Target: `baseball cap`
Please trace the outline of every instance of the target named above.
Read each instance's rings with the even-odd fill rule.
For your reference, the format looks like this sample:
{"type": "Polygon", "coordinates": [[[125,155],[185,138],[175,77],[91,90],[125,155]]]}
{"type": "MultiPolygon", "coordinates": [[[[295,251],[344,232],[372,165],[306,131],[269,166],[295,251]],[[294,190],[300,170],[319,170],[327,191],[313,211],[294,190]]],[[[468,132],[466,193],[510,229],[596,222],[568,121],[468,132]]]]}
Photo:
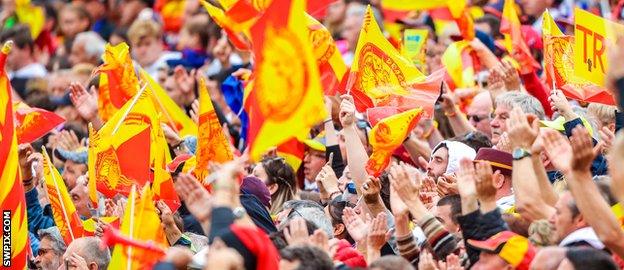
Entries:
{"type": "Polygon", "coordinates": [[[326,142],[324,134],[324,132],[322,132],[314,138],[312,139],[307,139],[303,141],[304,144],[311,149],[318,151],[325,152],[326,150],[325,142],[326,142]]]}
{"type": "Polygon", "coordinates": [[[536,252],[535,247],[531,244],[527,238],[510,231],[502,231],[485,240],[481,241],[470,239],[466,242],[475,249],[492,254],[496,254],[516,269],[523,270],[528,270],[531,262],[535,256],[536,252]]]}
{"type": "Polygon", "coordinates": [[[492,166],[494,170],[500,170],[501,174],[509,176],[513,175],[512,174],[512,166],[513,158],[511,154],[509,153],[491,148],[480,148],[476,155],[474,161],[486,161],[492,166]]]}
{"type": "MultiPolygon", "coordinates": [[[[565,118],[562,116],[560,116],[553,120],[541,120],[540,122],[540,126],[545,127],[547,127],[561,132],[565,131],[565,129],[564,125],[566,122],[565,118]]],[[[591,126],[587,120],[583,117],[580,117],[584,127],[586,128],[589,134],[593,137],[593,130],[591,126]]]]}

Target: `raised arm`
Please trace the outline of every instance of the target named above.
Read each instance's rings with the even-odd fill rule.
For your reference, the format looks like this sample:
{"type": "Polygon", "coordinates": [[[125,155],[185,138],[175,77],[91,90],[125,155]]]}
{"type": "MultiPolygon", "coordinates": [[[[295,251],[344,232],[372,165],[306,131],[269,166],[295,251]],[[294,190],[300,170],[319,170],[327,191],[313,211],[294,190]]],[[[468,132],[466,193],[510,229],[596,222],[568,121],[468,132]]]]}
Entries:
{"type": "Polygon", "coordinates": [[[593,150],[591,138],[584,127],[580,126],[574,129],[569,143],[562,135],[555,131],[549,131],[545,139],[548,149],[552,149],[553,155],[557,154],[560,158],[553,160],[566,176],[569,188],[584,219],[594,230],[600,239],[608,248],[619,256],[624,258],[624,230],[622,230],[620,224],[598,189],[597,185],[593,182],[590,170],[591,164],[597,153],[593,150]]]}
{"type": "Polygon", "coordinates": [[[343,95],[340,107],[340,120],[343,127],[343,134],[345,138],[345,145],[347,152],[347,164],[353,180],[356,186],[356,190],[359,194],[363,185],[367,178],[367,173],[365,167],[368,161],[368,155],[359,137],[355,123],[355,115],[356,109],[353,101],[353,97],[349,95],[343,95]]]}
{"type": "Polygon", "coordinates": [[[535,196],[535,194],[540,194],[538,178],[534,172],[533,163],[530,157],[530,151],[539,133],[539,123],[536,118],[530,126],[526,116],[519,107],[515,107],[510,113],[510,117],[507,121],[507,127],[510,140],[514,151],[524,151],[529,153],[529,155],[513,160],[512,184],[514,191],[516,208],[521,215],[531,221],[538,219],[548,219],[554,211],[554,208],[549,205],[543,200],[542,196],[535,196]]]}

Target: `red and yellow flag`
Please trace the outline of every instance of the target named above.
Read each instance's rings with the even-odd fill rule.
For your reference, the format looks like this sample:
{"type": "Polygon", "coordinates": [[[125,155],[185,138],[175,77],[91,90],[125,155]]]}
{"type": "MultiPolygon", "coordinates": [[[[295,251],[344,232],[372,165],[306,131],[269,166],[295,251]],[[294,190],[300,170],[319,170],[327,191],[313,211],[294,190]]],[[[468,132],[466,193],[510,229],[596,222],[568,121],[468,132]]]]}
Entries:
{"type": "Polygon", "coordinates": [[[309,39],[312,44],[313,52],[316,59],[324,92],[327,95],[335,95],[340,82],[347,70],[347,68],[335,43],[328,30],[319,22],[307,13],[306,16],[308,21],[309,39]]]}
{"type": "Polygon", "coordinates": [[[411,89],[417,90],[413,86],[425,80],[426,77],[407,59],[402,56],[385,38],[375,20],[370,7],[368,7],[360,33],[353,63],[352,63],[348,80],[345,88],[354,95],[363,94],[371,98],[372,104],[376,106],[393,96],[406,96],[410,94],[411,89]]]}
{"type": "Polygon", "coordinates": [[[306,4],[301,0],[275,0],[251,29],[254,56],[256,61],[254,75],[253,89],[245,102],[250,119],[248,136],[250,143],[250,152],[253,159],[258,160],[267,149],[281,144],[294,137],[302,139],[306,138],[311,127],[320,122],[326,117],[327,113],[324,107],[323,94],[317,67],[307,35],[305,17],[302,15],[306,4]]]}
{"type": "Polygon", "coordinates": [[[129,46],[123,42],[115,46],[107,44],[103,57],[104,63],[95,70],[94,73],[100,73],[100,78],[98,92],[98,112],[102,121],[108,121],[116,111],[120,108],[137,93],[138,81],[129,51],[129,46]]]}
{"type": "Polygon", "coordinates": [[[55,113],[39,108],[34,108],[29,106],[22,102],[15,102],[14,105],[16,125],[16,130],[19,144],[33,142],[40,138],[59,125],[65,122],[65,119],[55,113]]]}
{"type": "Polygon", "coordinates": [[[528,68],[540,69],[540,65],[533,57],[521,31],[521,26],[515,6],[515,0],[505,0],[501,21],[500,31],[504,36],[505,47],[510,54],[514,55],[514,58],[522,65],[524,65],[528,68]]]}
{"type": "Polygon", "coordinates": [[[233,156],[232,149],[228,140],[223,132],[223,128],[218,119],[207,89],[205,79],[202,77],[199,82],[199,98],[200,102],[199,123],[196,154],[197,160],[197,165],[194,171],[196,176],[201,182],[208,174],[208,165],[210,161],[217,163],[224,163],[233,160],[233,156]]]}
{"type": "Polygon", "coordinates": [[[83,237],[84,233],[83,225],[72,200],[60,174],[52,163],[44,146],[42,147],[43,159],[43,174],[45,185],[45,189],[49,199],[53,215],[54,221],[60,232],[67,246],[75,239],[83,237]]]}
{"type": "Polygon", "coordinates": [[[417,124],[422,114],[422,109],[417,108],[385,118],[377,123],[372,129],[369,135],[369,141],[373,150],[366,166],[368,173],[377,177],[378,177],[385,168],[389,165],[392,154],[396,148],[400,146],[408,135],[417,124]]]}
{"type": "Polygon", "coordinates": [[[88,193],[89,199],[93,207],[97,209],[99,202],[97,191],[97,181],[96,172],[95,168],[97,151],[96,147],[99,143],[99,136],[93,127],[92,123],[88,123],[89,141],[88,148],[87,152],[89,157],[87,161],[88,171],[88,193]]]}
{"type": "MultiPolygon", "coordinates": [[[[133,184],[128,200],[120,228],[121,234],[132,240],[151,241],[156,245],[164,248],[169,246],[161,225],[161,221],[156,211],[153,200],[153,195],[149,185],[145,185],[142,191],[139,199],[136,191],[136,187],[133,184]]],[[[134,248],[118,244],[114,247],[109,267],[109,269],[151,269],[153,265],[161,259],[160,254],[143,249],[134,248]]]]}
{"type": "Polygon", "coordinates": [[[549,13],[545,11],[543,17],[543,27],[542,31],[543,35],[544,53],[544,65],[547,81],[551,86],[562,90],[566,97],[580,101],[600,103],[610,105],[615,105],[614,99],[607,89],[576,75],[574,68],[574,37],[563,34],[558,27],[549,13]]]}
{"type": "Polygon", "coordinates": [[[162,17],[163,23],[163,30],[167,32],[178,32],[181,28],[184,22],[184,18],[187,1],[185,0],[156,0],[154,6],[154,10],[160,13],[162,17]]]}
{"type": "Polygon", "coordinates": [[[154,177],[152,187],[153,187],[154,197],[155,200],[161,200],[170,208],[173,213],[181,206],[181,204],[179,197],[174,188],[174,183],[171,174],[167,171],[166,166],[165,158],[166,154],[163,152],[168,151],[169,148],[161,147],[162,154],[157,155],[153,168],[154,172],[154,177]]]}
{"type": "MultiPolygon", "coordinates": [[[[223,29],[226,34],[228,38],[237,49],[242,50],[249,50],[250,46],[248,42],[241,36],[242,27],[237,25],[232,19],[227,16],[224,11],[206,1],[200,1],[208,13],[215,22],[223,29]]],[[[230,7],[224,6],[227,10],[230,7]]]]}
{"type": "Polygon", "coordinates": [[[186,114],[184,110],[178,106],[162,87],[143,69],[139,68],[139,75],[142,81],[147,83],[147,87],[151,92],[150,96],[156,110],[156,111],[161,113],[159,117],[161,123],[165,123],[166,124],[182,137],[189,135],[197,135],[197,126],[190,117],[186,114]]]}
{"type": "MultiPolygon", "coordinates": [[[[95,234],[97,227],[97,221],[92,217],[82,222],[84,231],[84,235],[85,237],[90,236],[95,236],[95,234]]],[[[111,225],[114,229],[119,229],[120,223],[120,217],[113,216],[109,217],[104,216],[106,217],[100,217],[96,218],[98,219],[106,224],[111,225]]]]}
{"type": "Polygon", "coordinates": [[[9,233],[11,237],[7,239],[9,242],[3,242],[9,250],[3,250],[3,261],[7,255],[9,258],[9,265],[4,264],[3,266],[13,269],[26,269],[29,249],[28,224],[26,212],[26,205],[24,189],[21,181],[20,168],[18,157],[17,137],[15,130],[10,83],[5,70],[5,65],[7,57],[12,45],[11,41],[4,44],[0,52],[0,96],[0,135],[0,211],[2,211],[3,225],[3,235],[9,233]],[[9,255],[4,252],[10,251],[9,255]],[[8,227],[9,232],[5,231],[8,227]]]}
{"type": "Polygon", "coordinates": [[[294,170],[296,173],[299,168],[303,160],[305,152],[305,145],[296,138],[291,138],[291,139],[282,144],[277,147],[277,155],[284,158],[287,164],[289,164],[294,170]]]}
{"type": "Polygon", "coordinates": [[[385,20],[388,21],[393,22],[397,19],[403,18],[410,12],[417,10],[427,10],[439,8],[444,8],[448,7],[453,17],[459,17],[466,6],[466,0],[459,1],[441,0],[416,1],[412,0],[385,0],[381,1],[381,5],[385,20]]]}
{"type": "Polygon", "coordinates": [[[464,9],[458,18],[454,18],[457,25],[464,40],[469,41],[473,40],[475,38],[475,34],[474,21],[471,13],[469,9],[464,9]]]}
{"type": "Polygon", "coordinates": [[[447,48],[447,49],[442,56],[442,61],[455,87],[462,88],[473,87],[475,84],[474,73],[475,75],[475,67],[474,69],[475,61],[473,55],[473,50],[470,46],[469,41],[463,40],[452,43],[447,48]]]}

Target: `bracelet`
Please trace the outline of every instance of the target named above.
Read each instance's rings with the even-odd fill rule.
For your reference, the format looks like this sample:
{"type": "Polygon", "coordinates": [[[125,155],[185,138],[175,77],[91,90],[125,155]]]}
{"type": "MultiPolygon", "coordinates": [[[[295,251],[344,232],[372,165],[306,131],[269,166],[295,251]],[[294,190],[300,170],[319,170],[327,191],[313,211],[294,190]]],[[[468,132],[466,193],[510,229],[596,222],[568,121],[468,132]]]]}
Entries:
{"type": "Polygon", "coordinates": [[[457,115],[457,111],[454,111],[450,113],[444,112],[444,115],[448,117],[453,117],[457,115]]]}
{"type": "Polygon", "coordinates": [[[325,120],[324,119],[323,124],[329,123],[327,122],[331,122],[334,120],[331,118],[325,120]]]}
{"type": "Polygon", "coordinates": [[[23,186],[27,186],[32,184],[34,178],[32,176],[31,178],[22,180],[23,186]]]}
{"type": "Polygon", "coordinates": [[[339,191],[336,191],[332,192],[329,196],[329,200],[332,200],[333,199],[334,195],[339,194],[343,193],[342,192],[338,190],[339,191]]]}

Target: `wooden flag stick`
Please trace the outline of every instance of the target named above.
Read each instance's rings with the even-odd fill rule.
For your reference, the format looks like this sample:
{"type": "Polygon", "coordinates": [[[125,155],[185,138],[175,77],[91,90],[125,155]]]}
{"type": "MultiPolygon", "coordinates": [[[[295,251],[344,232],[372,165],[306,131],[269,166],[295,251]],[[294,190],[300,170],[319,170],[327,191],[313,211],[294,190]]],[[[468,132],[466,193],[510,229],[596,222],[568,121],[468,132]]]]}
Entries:
{"type": "Polygon", "coordinates": [[[147,86],[147,84],[145,84],[135,96],[132,100],[130,105],[119,121],[116,125],[113,131],[112,130],[112,135],[116,134],[117,131],[131,110],[136,104],[138,100],[145,90],[147,86]]]}

